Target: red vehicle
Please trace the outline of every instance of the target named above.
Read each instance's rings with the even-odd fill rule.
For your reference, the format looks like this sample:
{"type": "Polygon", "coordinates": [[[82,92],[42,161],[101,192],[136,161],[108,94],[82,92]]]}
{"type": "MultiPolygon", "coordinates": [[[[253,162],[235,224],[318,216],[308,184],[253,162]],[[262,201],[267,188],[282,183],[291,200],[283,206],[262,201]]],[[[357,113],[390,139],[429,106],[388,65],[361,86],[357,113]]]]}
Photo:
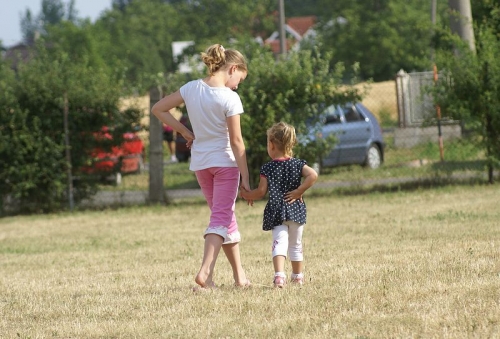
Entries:
{"type": "MultiPolygon", "coordinates": [[[[92,164],[83,168],[83,171],[88,174],[99,174],[104,178],[112,181],[118,185],[121,183],[122,174],[127,174],[140,173],[144,168],[144,144],[137,134],[133,132],[128,132],[123,135],[124,141],[120,146],[116,146],[111,149],[111,152],[106,152],[100,149],[96,149],[91,153],[92,160],[92,164]]],[[[107,129],[103,129],[102,137],[111,139],[111,135],[107,133],[107,129]]]]}

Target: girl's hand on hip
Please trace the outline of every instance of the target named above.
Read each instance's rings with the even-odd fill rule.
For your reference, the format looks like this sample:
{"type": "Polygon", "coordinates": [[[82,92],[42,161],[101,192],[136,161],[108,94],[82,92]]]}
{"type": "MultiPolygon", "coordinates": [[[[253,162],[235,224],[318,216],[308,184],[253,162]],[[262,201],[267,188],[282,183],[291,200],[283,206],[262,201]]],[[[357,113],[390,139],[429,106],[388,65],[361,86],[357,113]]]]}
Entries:
{"type": "Polygon", "coordinates": [[[296,201],[297,200],[301,200],[299,201],[303,202],[302,194],[297,190],[292,190],[294,191],[287,192],[284,197],[284,200],[289,203],[292,203],[296,201]]]}
{"type": "Polygon", "coordinates": [[[193,141],[195,138],[194,133],[188,130],[188,131],[182,134],[183,138],[187,141],[186,144],[188,148],[191,148],[193,141]]]}

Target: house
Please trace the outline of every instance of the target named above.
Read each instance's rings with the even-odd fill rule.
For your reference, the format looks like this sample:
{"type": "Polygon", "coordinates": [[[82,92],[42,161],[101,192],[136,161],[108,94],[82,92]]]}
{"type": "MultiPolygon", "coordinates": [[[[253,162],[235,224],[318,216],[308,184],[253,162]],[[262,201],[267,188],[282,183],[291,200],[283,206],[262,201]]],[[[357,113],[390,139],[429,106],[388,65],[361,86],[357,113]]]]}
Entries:
{"type": "Polygon", "coordinates": [[[24,63],[30,60],[32,56],[33,45],[23,44],[25,43],[20,43],[8,48],[3,53],[3,57],[6,62],[10,65],[12,69],[17,70],[19,66],[19,64],[24,63]]]}
{"type": "MultiPolygon", "coordinates": [[[[286,19],[285,30],[287,35],[286,46],[287,51],[292,50],[296,51],[300,49],[301,42],[315,37],[316,33],[314,29],[317,20],[316,16],[305,16],[301,17],[291,17],[286,19]]],[[[274,31],[271,36],[264,41],[264,45],[268,45],[275,54],[280,54],[280,46],[279,31],[274,31]]]]}

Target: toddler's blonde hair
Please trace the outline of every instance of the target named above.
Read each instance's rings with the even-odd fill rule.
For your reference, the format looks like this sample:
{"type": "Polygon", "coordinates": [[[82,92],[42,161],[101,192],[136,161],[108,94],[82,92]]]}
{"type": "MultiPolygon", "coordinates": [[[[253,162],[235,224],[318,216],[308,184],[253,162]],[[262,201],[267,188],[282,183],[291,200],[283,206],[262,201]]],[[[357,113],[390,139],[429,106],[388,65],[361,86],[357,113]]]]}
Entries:
{"type": "Polygon", "coordinates": [[[272,142],[279,150],[283,152],[285,156],[293,157],[293,148],[297,143],[295,128],[291,125],[284,122],[280,122],[275,124],[267,130],[267,134],[268,140],[272,142]]]}

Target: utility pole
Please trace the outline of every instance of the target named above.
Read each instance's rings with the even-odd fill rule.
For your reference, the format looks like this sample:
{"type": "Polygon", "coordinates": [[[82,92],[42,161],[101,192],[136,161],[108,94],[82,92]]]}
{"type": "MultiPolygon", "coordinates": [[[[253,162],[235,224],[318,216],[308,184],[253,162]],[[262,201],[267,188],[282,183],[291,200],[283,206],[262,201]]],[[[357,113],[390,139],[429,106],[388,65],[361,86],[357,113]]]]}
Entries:
{"type": "Polygon", "coordinates": [[[280,55],[285,56],[287,52],[286,49],[287,44],[286,43],[285,22],[285,13],[284,0],[278,0],[279,4],[279,22],[280,50],[280,55]]]}
{"type": "MultiPolygon", "coordinates": [[[[432,28],[431,32],[433,36],[434,34],[436,24],[437,8],[437,0],[431,0],[431,18],[432,28]]],[[[434,60],[435,54],[434,48],[431,48],[431,60],[434,60]]]]}
{"type": "Polygon", "coordinates": [[[433,27],[436,23],[437,9],[437,0],[431,0],[431,20],[433,27]]]}
{"type": "Polygon", "coordinates": [[[449,6],[451,12],[450,19],[450,25],[452,32],[460,36],[464,41],[468,42],[470,49],[475,53],[475,42],[471,9],[470,0],[448,0],[449,6]]]}

